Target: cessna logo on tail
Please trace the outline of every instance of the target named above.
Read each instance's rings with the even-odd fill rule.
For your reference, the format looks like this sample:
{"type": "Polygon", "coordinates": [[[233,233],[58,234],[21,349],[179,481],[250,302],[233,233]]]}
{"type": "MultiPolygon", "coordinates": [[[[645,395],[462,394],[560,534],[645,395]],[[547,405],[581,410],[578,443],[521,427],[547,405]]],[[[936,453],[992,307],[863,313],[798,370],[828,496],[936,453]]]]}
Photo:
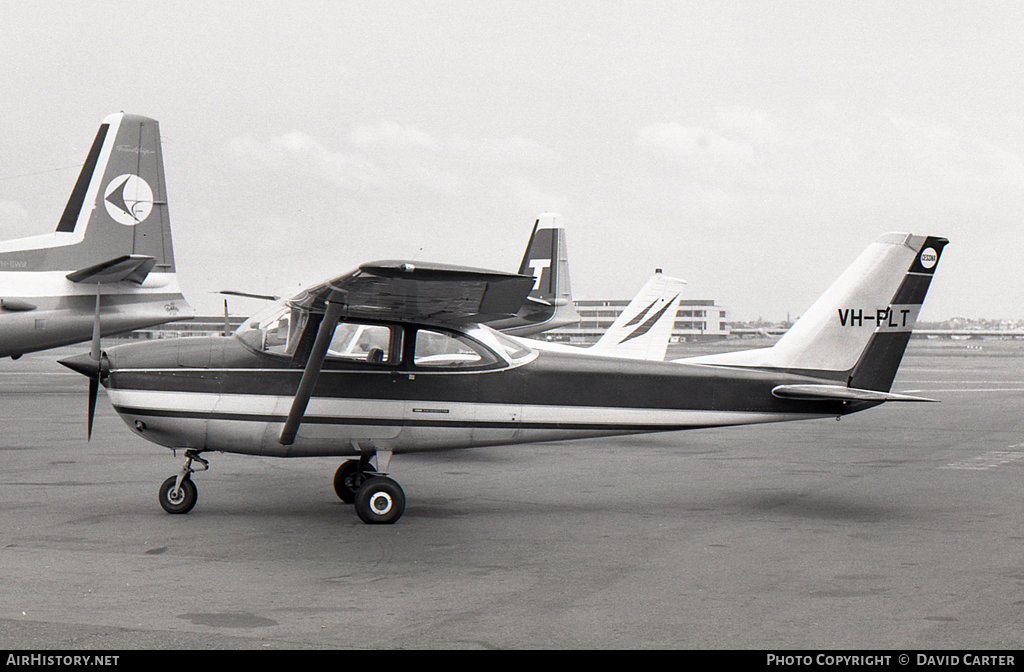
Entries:
{"type": "Polygon", "coordinates": [[[938,252],[929,246],[920,253],[920,263],[923,268],[930,269],[935,266],[938,260],[938,252]]]}
{"type": "Polygon", "coordinates": [[[109,215],[118,223],[128,226],[133,226],[142,222],[151,214],[153,206],[153,192],[147,182],[137,175],[125,174],[115,178],[108,184],[104,196],[104,204],[109,215]]]}

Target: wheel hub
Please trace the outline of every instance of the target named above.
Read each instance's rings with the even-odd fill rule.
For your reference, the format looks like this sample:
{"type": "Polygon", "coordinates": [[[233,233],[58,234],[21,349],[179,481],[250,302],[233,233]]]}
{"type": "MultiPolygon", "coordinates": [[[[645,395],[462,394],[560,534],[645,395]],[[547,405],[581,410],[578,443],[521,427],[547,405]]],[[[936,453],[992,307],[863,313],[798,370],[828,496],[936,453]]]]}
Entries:
{"type": "Polygon", "coordinates": [[[385,492],[376,492],[370,497],[369,504],[372,511],[377,515],[385,515],[391,510],[393,503],[389,494],[385,492]]]}

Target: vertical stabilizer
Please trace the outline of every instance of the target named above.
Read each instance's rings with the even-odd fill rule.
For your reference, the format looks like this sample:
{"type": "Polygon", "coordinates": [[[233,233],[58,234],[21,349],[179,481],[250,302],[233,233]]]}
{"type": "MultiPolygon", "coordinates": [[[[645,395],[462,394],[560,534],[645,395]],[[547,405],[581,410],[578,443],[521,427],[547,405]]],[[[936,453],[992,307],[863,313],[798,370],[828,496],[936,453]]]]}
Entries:
{"type": "Polygon", "coordinates": [[[104,119],[57,227],[57,234],[71,234],[77,244],[56,246],[51,252],[54,268],[81,268],[124,255],[141,255],[155,258],[154,273],[171,273],[175,271],[159,125],[157,121],[143,116],[116,113],[104,119]]]}
{"type": "Polygon", "coordinates": [[[948,243],[945,238],[928,237],[920,244],[918,252],[884,315],[877,316],[874,330],[849,380],[849,387],[888,392],[893,382],[943,250],[948,243]]]}
{"type": "Polygon", "coordinates": [[[665,356],[668,344],[675,321],[685,281],[664,275],[660,270],[654,274],[603,335],[590,349],[597,353],[632,358],[662,361],[665,356]]]}
{"type": "Polygon", "coordinates": [[[529,296],[537,302],[555,305],[559,301],[571,303],[571,297],[565,229],[561,224],[561,215],[550,213],[543,213],[536,221],[518,272],[523,275],[532,275],[535,279],[534,287],[529,296]]]}
{"type": "Polygon", "coordinates": [[[517,273],[534,277],[534,285],[527,300],[515,317],[491,322],[490,326],[514,335],[527,336],[578,322],[579,317],[574,308],[570,286],[566,234],[559,215],[545,212],[536,220],[521,263],[517,273]]]}
{"type": "Polygon", "coordinates": [[[947,241],[943,238],[919,236],[905,233],[890,233],[881,236],[871,244],[773,347],[685,359],[686,362],[792,370],[830,378],[853,387],[883,391],[888,391],[910,337],[933,274],[947,241]]]}
{"type": "Polygon", "coordinates": [[[50,233],[0,242],[0,345],[0,356],[14,356],[92,339],[94,344],[106,336],[192,317],[195,312],[183,297],[175,271],[159,125],[154,119],[117,112],[103,119],[57,225],[50,233]]]}

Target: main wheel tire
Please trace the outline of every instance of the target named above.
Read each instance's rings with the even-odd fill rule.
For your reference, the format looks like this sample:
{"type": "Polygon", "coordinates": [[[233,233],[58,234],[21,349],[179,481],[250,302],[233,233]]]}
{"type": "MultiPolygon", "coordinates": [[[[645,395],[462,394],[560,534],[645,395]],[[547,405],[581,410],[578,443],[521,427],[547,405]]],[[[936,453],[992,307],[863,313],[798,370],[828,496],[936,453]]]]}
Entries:
{"type": "Polygon", "coordinates": [[[185,514],[192,510],[197,501],[197,489],[193,482],[187,477],[182,480],[180,488],[177,493],[173,493],[174,488],[177,477],[173,476],[164,481],[159,492],[159,502],[164,510],[172,514],[185,514]]]}
{"type": "Polygon", "coordinates": [[[347,460],[337,470],[334,477],[334,489],[338,497],[344,502],[350,504],[354,503],[359,488],[370,478],[376,475],[369,463],[365,463],[361,472],[358,470],[359,460],[347,460]]]}
{"type": "Polygon", "coordinates": [[[405,497],[404,492],[397,482],[387,477],[376,476],[366,481],[356,493],[355,504],[356,513],[363,522],[369,524],[391,524],[395,522],[402,516],[405,506],[405,497]]]}

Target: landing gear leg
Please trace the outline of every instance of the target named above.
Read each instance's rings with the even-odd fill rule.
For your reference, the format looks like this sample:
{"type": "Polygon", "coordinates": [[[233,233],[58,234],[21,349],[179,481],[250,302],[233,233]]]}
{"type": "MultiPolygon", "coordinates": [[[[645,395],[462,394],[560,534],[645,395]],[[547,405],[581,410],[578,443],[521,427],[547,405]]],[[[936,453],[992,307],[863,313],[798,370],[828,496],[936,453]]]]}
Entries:
{"type": "Polygon", "coordinates": [[[197,501],[197,489],[189,476],[197,470],[207,471],[209,462],[199,456],[201,451],[190,449],[185,452],[187,460],[182,470],[178,475],[170,477],[163,482],[159,492],[159,501],[164,510],[173,514],[185,514],[192,510],[197,501]]]}

